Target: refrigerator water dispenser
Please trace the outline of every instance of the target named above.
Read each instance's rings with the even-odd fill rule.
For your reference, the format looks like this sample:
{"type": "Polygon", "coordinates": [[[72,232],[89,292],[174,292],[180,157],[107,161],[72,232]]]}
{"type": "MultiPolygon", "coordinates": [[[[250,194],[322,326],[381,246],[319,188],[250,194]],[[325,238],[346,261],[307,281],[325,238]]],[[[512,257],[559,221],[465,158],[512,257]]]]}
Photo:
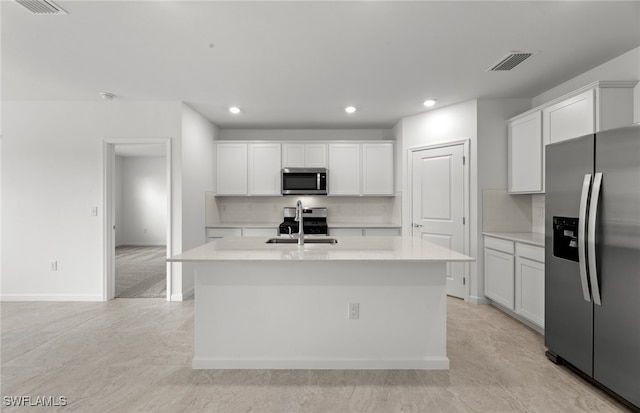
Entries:
{"type": "Polygon", "coordinates": [[[553,216],[553,255],[556,257],[566,259],[577,262],[579,261],[578,254],[578,218],[562,217],[557,217],[553,216]]]}

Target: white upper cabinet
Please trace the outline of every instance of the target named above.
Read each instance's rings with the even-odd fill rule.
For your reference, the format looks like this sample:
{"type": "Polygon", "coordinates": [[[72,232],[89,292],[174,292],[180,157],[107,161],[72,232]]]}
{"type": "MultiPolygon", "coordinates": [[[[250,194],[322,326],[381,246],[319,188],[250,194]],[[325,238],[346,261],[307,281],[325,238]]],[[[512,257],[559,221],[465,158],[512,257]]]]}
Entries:
{"type": "Polygon", "coordinates": [[[553,143],[585,135],[596,131],[595,126],[595,90],[591,89],[573,97],[557,103],[548,107],[543,110],[544,137],[545,143],[553,143]]]}
{"type": "Polygon", "coordinates": [[[281,145],[278,143],[262,143],[258,144],[248,144],[248,177],[249,175],[248,186],[250,195],[281,195],[281,145]]]}
{"type": "Polygon", "coordinates": [[[217,195],[248,195],[248,160],[247,156],[248,152],[248,145],[243,143],[225,143],[216,145],[216,169],[217,195]]]}
{"type": "Polygon", "coordinates": [[[329,195],[363,195],[367,196],[380,195],[394,195],[394,144],[390,142],[381,142],[379,143],[343,143],[329,144],[329,195]]]}
{"type": "Polygon", "coordinates": [[[293,167],[326,168],[327,168],[327,144],[319,143],[311,143],[307,144],[297,143],[282,143],[282,168],[293,167]]]}
{"type": "Polygon", "coordinates": [[[633,123],[633,89],[638,81],[601,81],[595,82],[580,89],[571,94],[557,100],[543,108],[543,135],[544,143],[548,144],[574,138],[604,130],[627,125],[633,123]]]}
{"type": "Polygon", "coordinates": [[[217,196],[281,196],[281,169],[288,167],[327,168],[329,195],[352,196],[394,196],[394,143],[390,141],[368,142],[341,141],[332,143],[314,141],[308,143],[288,142],[252,141],[242,143],[227,141],[217,141],[216,146],[217,196]]]}
{"type": "Polygon", "coordinates": [[[508,123],[508,189],[509,193],[529,193],[544,192],[544,159],[543,161],[544,151],[542,133],[542,115],[539,110],[526,116],[513,120],[508,123]]]}
{"type": "Polygon", "coordinates": [[[327,168],[328,164],[327,157],[327,144],[315,143],[317,144],[305,144],[305,167],[316,168],[327,168]]]}
{"type": "Polygon", "coordinates": [[[282,144],[282,168],[305,167],[305,144],[282,144]]]}
{"type": "Polygon", "coordinates": [[[394,148],[392,143],[375,143],[371,144],[362,144],[362,195],[392,195],[394,188],[394,167],[393,163],[394,155],[394,148]]]}
{"type": "Polygon", "coordinates": [[[361,144],[355,143],[341,143],[337,144],[329,144],[329,166],[328,170],[329,174],[328,182],[329,192],[330,195],[360,195],[360,173],[361,169],[360,148],[361,144]]]}
{"type": "Polygon", "coordinates": [[[508,192],[513,193],[544,193],[545,167],[544,146],[604,130],[627,125],[633,123],[633,89],[638,81],[598,81],[548,103],[533,109],[508,121],[508,192]]]}
{"type": "Polygon", "coordinates": [[[217,195],[281,195],[281,173],[281,149],[279,143],[217,143],[216,148],[216,167],[217,195]]]}

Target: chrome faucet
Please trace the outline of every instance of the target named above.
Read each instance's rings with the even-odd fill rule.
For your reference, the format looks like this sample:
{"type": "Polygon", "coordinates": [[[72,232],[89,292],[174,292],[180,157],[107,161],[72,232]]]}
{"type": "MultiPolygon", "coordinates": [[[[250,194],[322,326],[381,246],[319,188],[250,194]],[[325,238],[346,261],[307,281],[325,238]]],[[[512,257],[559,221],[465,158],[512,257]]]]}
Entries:
{"type": "Polygon", "coordinates": [[[298,225],[299,227],[298,236],[298,245],[304,245],[304,240],[303,217],[303,209],[301,200],[298,200],[296,206],[296,214],[294,220],[299,223],[298,225]]]}

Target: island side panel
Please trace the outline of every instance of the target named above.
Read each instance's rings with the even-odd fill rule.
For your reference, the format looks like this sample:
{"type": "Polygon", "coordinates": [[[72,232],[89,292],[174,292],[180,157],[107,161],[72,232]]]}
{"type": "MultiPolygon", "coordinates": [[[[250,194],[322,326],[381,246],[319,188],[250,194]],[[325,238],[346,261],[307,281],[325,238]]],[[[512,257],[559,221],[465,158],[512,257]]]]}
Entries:
{"type": "Polygon", "coordinates": [[[449,363],[446,353],[446,262],[371,261],[219,261],[196,264],[195,309],[195,354],[192,368],[216,369],[449,369],[449,363]],[[348,319],[349,303],[358,303],[360,307],[359,319],[348,319]]]}

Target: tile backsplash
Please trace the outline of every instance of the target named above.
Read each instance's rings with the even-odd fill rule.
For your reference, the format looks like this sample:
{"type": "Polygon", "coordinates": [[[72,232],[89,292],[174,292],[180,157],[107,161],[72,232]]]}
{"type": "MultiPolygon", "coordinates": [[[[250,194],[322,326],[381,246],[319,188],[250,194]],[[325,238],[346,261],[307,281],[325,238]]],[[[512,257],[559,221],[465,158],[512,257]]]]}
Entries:
{"type": "Polygon", "coordinates": [[[222,223],[280,223],[283,218],[283,207],[295,207],[297,200],[301,199],[304,207],[326,207],[328,211],[328,222],[336,224],[401,224],[401,195],[397,193],[396,197],[355,197],[295,196],[243,197],[245,196],[216,197],[214,193],[206,193],[206,226],[213,226],[222,223]]]}
{"type": "Polygon", "coordinates": [[[511,195],[504,189],[487,189],[483,191],[482,210],[483,222],[483,231],[488,232],[531,232],[544,233],[544,217],[545,199],[544,194],[540,194],[530,195],[526,194],[520,195],[511,195]]]}
{"type": "Polygon", "coordinates": [[[532,201],[532,232],[543,233],[545,232],[545,194],[535,194],[531,195],[532,201]]]}

